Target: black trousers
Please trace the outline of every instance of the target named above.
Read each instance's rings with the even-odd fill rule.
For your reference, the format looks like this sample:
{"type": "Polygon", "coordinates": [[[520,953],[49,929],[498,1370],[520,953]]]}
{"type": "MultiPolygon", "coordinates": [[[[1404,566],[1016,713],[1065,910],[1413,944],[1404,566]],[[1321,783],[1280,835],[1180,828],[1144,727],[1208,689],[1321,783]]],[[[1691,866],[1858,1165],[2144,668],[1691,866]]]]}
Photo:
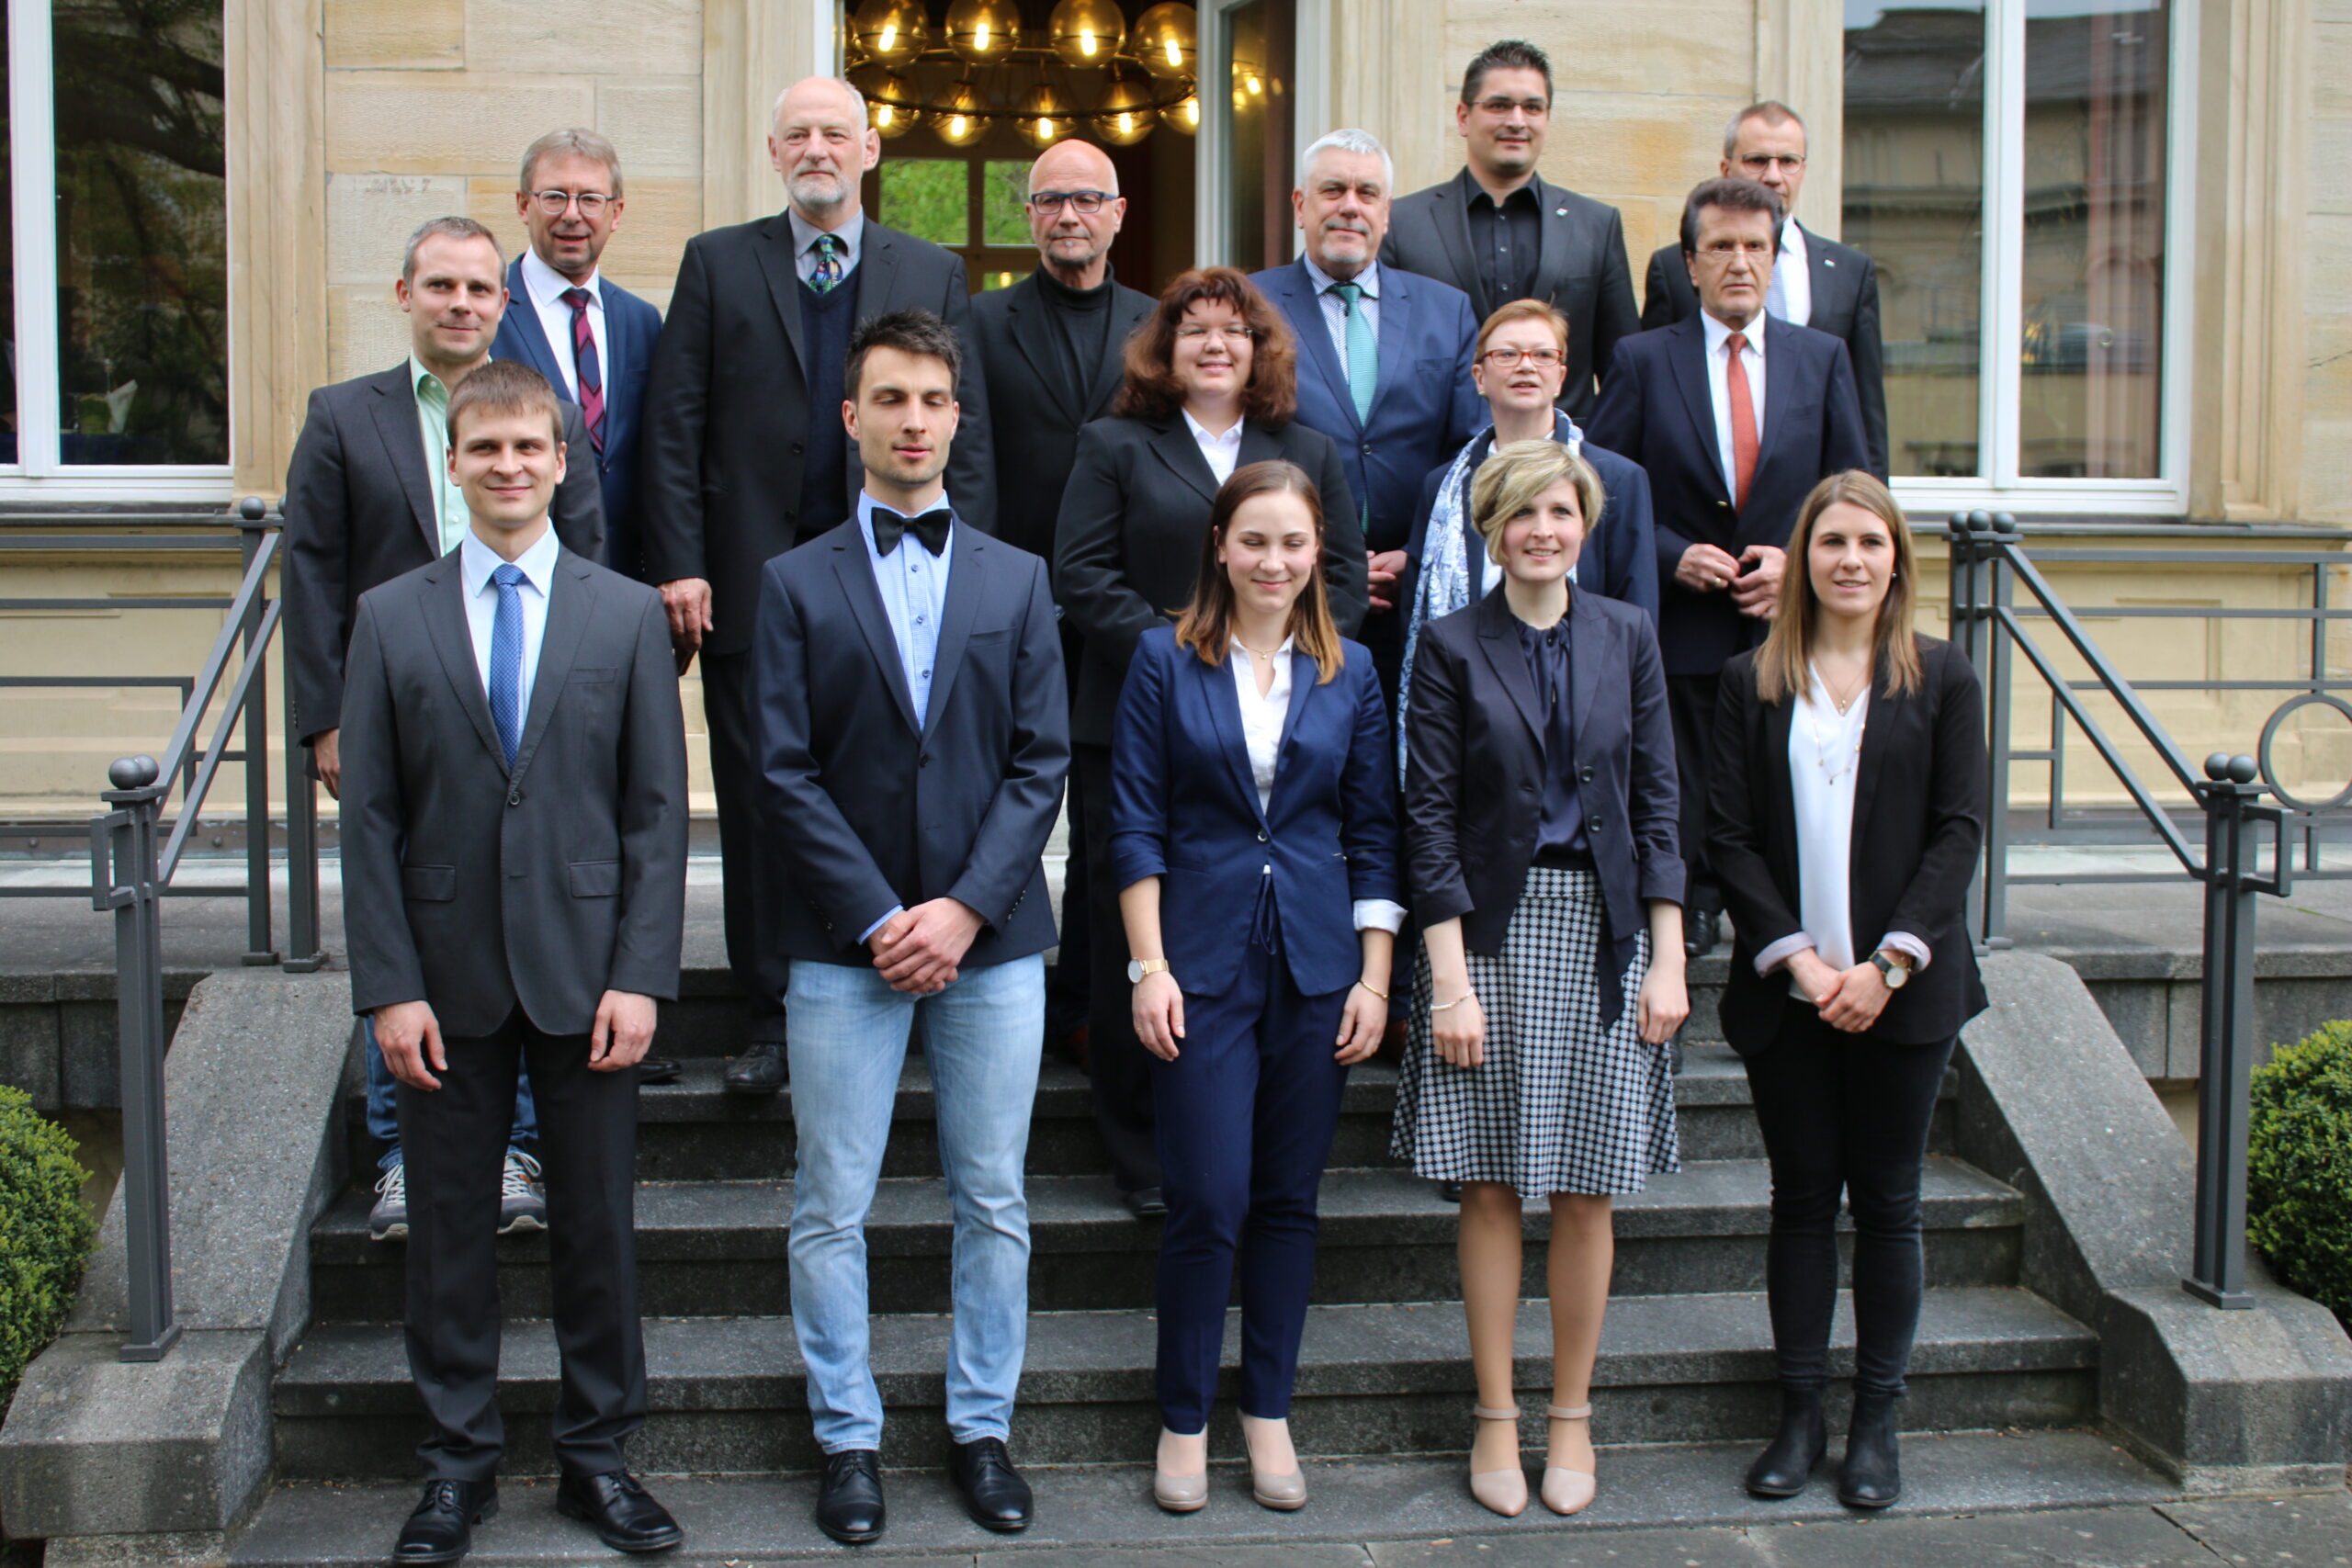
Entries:
{"type": "Polygon", "coordinates": [[[592,1072],[587,1036],[548,1037],[531,1027],[519,1009],[497,1032],[485,1037],[445,1040],[448,1066],[436,1090],[397,1089],[410,1225],[406,1252],[405,1340],[412,1372],[432,1427],[419,1452],[427,1479],[486,1480],[495,1473],[505,1445],[496,1398],[502,1315],[498,1291],[495,1222],[518,1067],[527,1062],[540,1120],[539,1155],[547,1187],[553,1323],[561,1362],[561,1386],[552,1423],[555,1455],[565,1472],[590,1476],[623,1468],[623,1441],[644,1424],[647,1391],[637,1282],[633,1205],[638,1087],[635,1071],[592,1072]]]}
{"type": "Polygon", "coordinates": [[[1667,676],[1668,715],[1677,755],[1679,800],[1679,848],[1687,870],[1685,908],[1696,903],[1720,910],[1722,898],[1712,874],[1706,852],[1708,785],[1712,769],[1719,674],[1667,676]]]}
{"type": "Polygon", "coordinates": [[[1108,747],[1080,744],[1072,749],[1087,848],[1091,986],[1088,1057],[1090,1080],[1098,1126],[1109,1152],[1114,1178],[1122,1192],[1161,1185],[1152,1096],[1151,1057],[1134,1032],[1127,967],[1131,956],[1119,908],[1117,878],[1108,846],[1112,829],[1111,753],[1108,747]]]}
{"type": "Polygon", "coordinates": [[[772,935],[774,899],[778,896],[772,867],[759,851],[759,782],[752,729],[750,684],[752,654],[701,655],[708,750],[718,809],[723,874],[722,913],[729,966],[746,996],[750,1041],[782,1044],[786,1035],[784,1000],[789,967],[772,935]]]}
{"type": "Polygon", "coordinates": [[[1920,1187],[1929,1124],[1955,1042],[1907,1046],[1834,1030],[1802,1002],[1792,1001],[1774,1043],[1744,1062],[1770,1165],[1772,1184],[1767,1282],[1780,1380],[1790,1390],[1819,1390],[1826,1381],[1828,1344],[1839,1269],[1835,1228],[1842,1197],[1855,1225],[1853,1298],[1857,1334],[1854,1387],[1859,1391],[1901,1395],[1924,1290],[1920,1187]]]}

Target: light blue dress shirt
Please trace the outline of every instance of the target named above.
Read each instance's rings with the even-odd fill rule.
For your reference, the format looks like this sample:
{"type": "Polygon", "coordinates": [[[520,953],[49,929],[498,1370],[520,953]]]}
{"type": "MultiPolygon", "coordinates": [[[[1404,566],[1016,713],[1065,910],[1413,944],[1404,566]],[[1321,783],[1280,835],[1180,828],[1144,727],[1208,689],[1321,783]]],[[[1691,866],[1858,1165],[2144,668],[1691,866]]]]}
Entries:
{"type": "MultiPolygon", "coordinates": [[[[559,540],[551,525],[514,562],[526,578],[517,592],[522,612],[522,643],[517,697],[520,714],[526,725],[546,629],[553,571],[560,551],[559,540]]],[[[492,637],[498,595],[492,574],[504,561],[469,527],[458,545],[467,617],[474,660],[487,695],[492,637]]]]}
{"type": "MultiPolygon", "coordinates": [[[[815,246],[818,238],[826,232],[787,208],[786,214],[793,241],[796,270],[800,281],[808,282],[815,276],[818,261],[815,246]]],[[[854,274],[860,258],[865,220],[862,212],[854,215],[838,229],[831,231],[840,249],[840,258],[844,282],[854,274]]]]}
{"type": "MultiPolygon", "coordinates": [[[[855,515],[901,663],[917,721],[925,722],[954,550],[954,527],[951,524],[947,545],[935,558],[910,531],[888,557],[879,553],[873,526],[874,497],[861,491],[855,515]]],[[[864,942],[902,909],[903,906],[895,907],[861,934],[864,942]]],[[[944,491],[926,511],[953,505],[944,491]]]]}
{"type": "MultiPolygon", "coordinates": [[[[1348,305],[1343,297],[1334,291],[1338,281],[1323,271],[1309,256],[1302,254],[1302,261],[1316,292],[1316,298],[1344,373],[1349,370],[1347,335],[1348,305]]],[[[1374,339],[1377,344],[1380,323],[1381,267],[1376,261],[1367,265],[1351,281],[1363,289],[1356,307],[1363,311],[1374,339]]]]}

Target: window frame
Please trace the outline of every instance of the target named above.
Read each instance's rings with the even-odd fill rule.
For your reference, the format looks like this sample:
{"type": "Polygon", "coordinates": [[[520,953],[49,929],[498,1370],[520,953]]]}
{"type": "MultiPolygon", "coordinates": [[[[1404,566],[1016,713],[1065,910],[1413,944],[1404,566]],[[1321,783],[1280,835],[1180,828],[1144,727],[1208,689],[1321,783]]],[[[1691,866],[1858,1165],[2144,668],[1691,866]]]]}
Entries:
{"type": "MultiPolygon", "coordinates": [[[[9,167],[17,356],[16,378],[18,461],[0,466],[0,501],[224,502],[232,497],[239,433],[232,409],[230,461],[215,465],[68,465],[62,460],[62,398],[59,381],[53,39],[51,0],[7,0],[9,167]]],[[[225,181],[229,276],[237,269],[234,180],[225,181]]],[[[233,389],[238,367],[232,290],[225,384],[233,389]]]]}
{"type": "MultiPolygon", "coordinates": [[[[1232,184],[1231,13],[1252,0],[1195,0],[1200,54],[1195,82],[1204,112],[1195,138],[1195,186],[1194,248],[1202,265],[1235,265],[1228,213],[1232,184]]],[[[1300,128],[1331,125],[1331,0],[1295,0],[1295,80],[1288,98],[1296,145],[1303,149],[1310,139],[1295,136],[1300,128]]],[[[1289,259],[1297,259],[1302,237],[1294,224],[1290,230],[1289,259]]]]}

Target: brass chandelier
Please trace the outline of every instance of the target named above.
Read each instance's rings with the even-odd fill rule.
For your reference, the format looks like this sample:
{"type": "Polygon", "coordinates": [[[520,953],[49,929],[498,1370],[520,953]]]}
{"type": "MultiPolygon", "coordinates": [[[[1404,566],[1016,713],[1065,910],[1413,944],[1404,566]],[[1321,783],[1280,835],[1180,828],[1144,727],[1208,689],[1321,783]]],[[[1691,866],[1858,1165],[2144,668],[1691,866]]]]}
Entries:
{"type": "Polygon", "coordinates": [[[865,96],[872,128],[888,139],[922,125],[952,148],[973,145],[998,121],[1011,120],[1025,142],[1041,150],[1078,133],[1117,147],[1139,144],[1159,125],[1189,136],[1200,126],[1197,17],[1192,6],[1172,0],[1152,5],[1129,26],[1117,0],[1059,0],[1044,29],[1023,29],[1017,0],[954,0],[940,28],[932,28],[923,0],[864,0],[850,17],[845,33],[851,81],[865,96]],[[921,91],[906,73],[921,66],[956,71],[955,80],[930,91],[921,91]],[[1082,71],[1100,73],[1100,85],[1080,85],[1072,77],[1082,71]]]}

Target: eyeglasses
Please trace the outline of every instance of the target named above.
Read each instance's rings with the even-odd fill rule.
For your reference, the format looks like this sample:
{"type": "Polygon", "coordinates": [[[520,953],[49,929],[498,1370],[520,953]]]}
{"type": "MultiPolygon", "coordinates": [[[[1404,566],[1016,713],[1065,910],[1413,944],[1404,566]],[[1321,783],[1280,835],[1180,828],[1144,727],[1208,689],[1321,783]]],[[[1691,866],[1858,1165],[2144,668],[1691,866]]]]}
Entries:
{"type": "Polygon", "coordinates": [[[1771,243],[1760,242],[1735,243],[1721,243],[1700,248],[1696,254],[1712,263],[1727,265],[1735,258],[1744,258],[1755,262],[1768,262],[1775,255],[1776,248],[1771,243]]]}
{"type": "Polygon", "coordinates": [[[1740,156],[1738,161],[1743,168],[1758,175],[1769,172],[1776,166],[1786,172],[1793,173],[1806,164],[1805,154],[1783,154],[1752,153],[1740,156]]]}
{"type": "Polygon", "coordinates": [[[1479,100],[1476,107],[1484,113],[1497,117],[1509,116],[1515,108],[1527,118],[1544,118],[1548,112],[1548,100],[1531,98],[1523,100],[1515,100],[1507,96],[1497,96],[1479,100]]]}
{"type": "Polygon", "coordinates": [[[1524,363],[1531,363],[1541,369],[1549,369],[1561,365],[1564,357],[1559,350],[1550,347],[1521,349],[1505,347],[1487,350],[1479,357],[1498,370],[1510,370],[1524,363]]]}
{"type": "Polygon", "coordinates": [[[1028,205],[1042,215],[1058,214],[1066,204],[1080,215],[1092,215],[1101,211],[1107,201],[1115,198],[1114,194],[1095,190],[1065,191],[1041,191],[1031,194],[1027,198],[1028,205]]]}
{"type": "Polygon", "coordinates": [[[575,203],[582,218],[592,221],[602,216],[615,198],[603,193],[592,192],[573,193],[554,188],[530,193],[540,212],[550,218],[561,218],[575,203]]]}
{"type": "Polygon", "coordinates": [[[1244,325],[1204,325],[1197,323],[1186,323],[1176,326],[1173,336],[1182,341],[1197,343],[1213,336],[1227,340],[1247,341],[1258,335],[1256,329],[1244,325]]]}

